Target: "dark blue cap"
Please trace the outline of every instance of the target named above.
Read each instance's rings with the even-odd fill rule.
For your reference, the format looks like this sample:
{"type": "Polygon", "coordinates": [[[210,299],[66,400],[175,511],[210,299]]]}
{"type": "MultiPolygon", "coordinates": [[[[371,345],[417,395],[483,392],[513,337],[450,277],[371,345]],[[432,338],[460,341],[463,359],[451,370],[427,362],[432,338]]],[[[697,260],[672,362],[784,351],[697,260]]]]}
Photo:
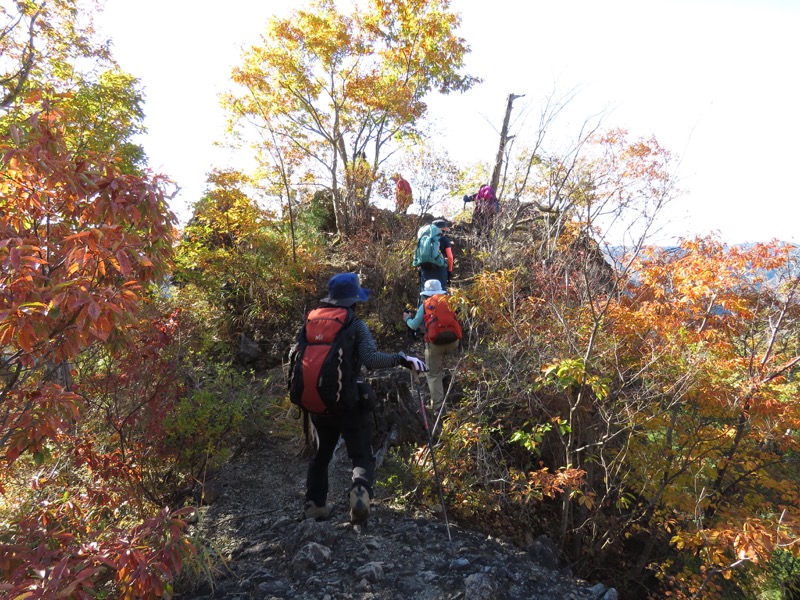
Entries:
{"type": "Polygon", "coordinates": [[[363,302],[367,300],[369,296],[370,290],[361,287],[358,274],[354,273],[339,273],[330,278],[327,284],[328,292],[328,296],[322,299],[322,302],[338,306],[348,307],[358,302],[363,302]]]}

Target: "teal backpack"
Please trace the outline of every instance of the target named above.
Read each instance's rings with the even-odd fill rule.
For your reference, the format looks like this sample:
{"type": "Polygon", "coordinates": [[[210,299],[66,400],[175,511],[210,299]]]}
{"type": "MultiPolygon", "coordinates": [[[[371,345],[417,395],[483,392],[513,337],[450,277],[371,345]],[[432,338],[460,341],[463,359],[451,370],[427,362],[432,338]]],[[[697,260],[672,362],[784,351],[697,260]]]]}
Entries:
{"type": "Polygon", "coordinates": [[[440,251],[440,239],[443,233],[440,228],[432,224],[423,226],[418,230],[417,237],[417,244],[414,255],[413,266],[418,266],[424,264],[432,264],[438,266],[445,266],[447,263],[445,258],[440,251]]]}

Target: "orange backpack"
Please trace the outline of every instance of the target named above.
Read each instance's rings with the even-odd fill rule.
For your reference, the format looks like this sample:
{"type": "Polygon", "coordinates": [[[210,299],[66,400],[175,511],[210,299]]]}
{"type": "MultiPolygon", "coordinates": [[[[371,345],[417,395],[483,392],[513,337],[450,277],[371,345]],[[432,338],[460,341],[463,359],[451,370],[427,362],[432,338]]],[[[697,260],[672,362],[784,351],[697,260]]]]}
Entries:
{"type": "Polygon", "coordinates": [[[462,338],[462,329],[456,318],[454,312],[449,308],[446,294],[438,294],[424,299],[424,314],[423,321],[426,328],[425,340],[435,345],[442,345],[451,343],[462,338]]]}

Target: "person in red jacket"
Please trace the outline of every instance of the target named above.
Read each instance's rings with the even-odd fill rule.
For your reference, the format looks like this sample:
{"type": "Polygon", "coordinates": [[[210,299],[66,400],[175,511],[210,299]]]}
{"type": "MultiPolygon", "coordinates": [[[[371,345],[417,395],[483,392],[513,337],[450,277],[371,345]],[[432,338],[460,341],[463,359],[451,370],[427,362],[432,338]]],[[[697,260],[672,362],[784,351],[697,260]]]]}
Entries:
{"type": "Polygon", "coordinates": [[[391,177],[392,180],[396,182],[395,212],[405,214],[408,209],[413,202],[412,192],[410,184],[400,174],[396,174],[391,177]]]}

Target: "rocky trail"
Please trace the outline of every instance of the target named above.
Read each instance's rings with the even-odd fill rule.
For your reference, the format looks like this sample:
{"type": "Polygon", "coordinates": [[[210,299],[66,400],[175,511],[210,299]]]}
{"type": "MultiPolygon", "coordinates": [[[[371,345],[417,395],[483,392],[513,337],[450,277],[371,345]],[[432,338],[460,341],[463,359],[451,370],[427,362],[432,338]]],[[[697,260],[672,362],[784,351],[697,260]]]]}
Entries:
{"type": "Polygon", "coordinates": [[[538,538],[529,548],[519,548],[499,539],[463,529],[456,523],[450,523],[451,542],[444,521],[433,511],[421,512],[395,503],[390,493],[380,485],[382,467],[378,467],[374,501],[369,522],[364,526],[350,524],[347,496],[352,468],[342,447],[331,462],[329,503],[333,504],[332,518],[323,522],[301,519],[306,466],[302,435],[269,433],[223,467],[205,489],[209,503],[201,507],[192,532],[210,548],[209,572],[214,578],[176,596],[185,600],[297,599],[302,600],[364,599],[453,600],[525,599],[616,600],[616,590],[576,580],[558,568],[556,547],[545,537],[538,538]]]}

